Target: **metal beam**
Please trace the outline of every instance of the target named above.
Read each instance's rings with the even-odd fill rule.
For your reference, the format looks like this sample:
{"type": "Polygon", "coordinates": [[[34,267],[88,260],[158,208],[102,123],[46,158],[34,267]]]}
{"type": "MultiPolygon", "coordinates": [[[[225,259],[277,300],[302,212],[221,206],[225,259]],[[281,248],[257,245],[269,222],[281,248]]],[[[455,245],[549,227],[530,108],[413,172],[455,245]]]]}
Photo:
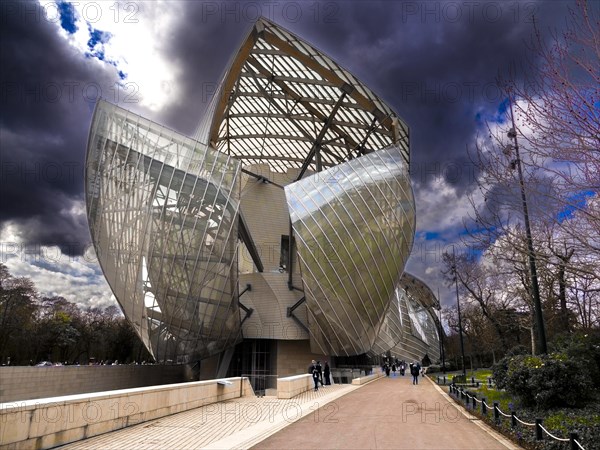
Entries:
{"type": "Polygon", "coordinates": [[[298,317],[294,315],[294,311],[302,304],[305,302],[306,298],[304,296],[296,302],[292,307],[288,307],[287,310],[286,316],[291,318],[302,328],[308,332],[309,332],[308,328],[302,322],[298,317]]]}
{"type": "MultiPolygon", "coordinates": [[[[281,81],[274,80],[270,71],[263,66],[255,59],[250,56],[247,61],[250,64],[255,67],[258,72],[266,76],[270,76],[273,81],[273,83],[280,87],[284,92],[295,100],[300,104],[311,114],[324,122],[328,119],[326,115],[311,105],[309,101],[304,99],[303,97],[288,86],[288,85],[281,81]]],[[[332,130],[349,142],[351,146],[356,146],[357,144],[352,137],[337,127],[331,126],[332,130]]],[[[269,101],[279,109],[281,110],[281,108],[269,95],[269,101]]],[[[256,82],[259,90],[264,91],[257,81],[256,82]]],[[[350,86],[346,84],[342,84],[341,89],[345,86],[350,86]]],[[[298,124],[294,123],[297,128],[298,124]]]]}
{"type": "Polygon", "coordinates": [[[259,272],[263,272],[264,268],[258,251],[255,245],[246,223],[244,219],[242,214],[240,212],[239,217],[239,225],[238,234],[240,238],[245,244],[256,267],[259,272]]]}
{"type": "Polygon", "coordinates": [[[266,177],[258,174],[256,174],[246,169],[241,168],[241,171],[246,174],[251,176],[265,183],[274,185],[275,186],[281,189],[285,188],[281,185],[272,181],[266,177]]]}
{"type": "Polygon", "coordinates": [[[220,98],[214,113],[209,136],[209,142],[213,141],[213,138],[218,136],[218,134],[224,111],[231,95],[233,86],[239,78],[244,62],[261,35],[262,31],[254,28],[240,49],[227,74],[220,91],[220,98]]]}
{"type": "Polygon", "coordinates": [[[330,128],[333,118],[339,109],[346,95],[354,90],[354,88],[346,83],[342,88],[342,94],[334,106],[330,114],[327,118],[319,134],[315,140],[312,147],[303,164],[298,175],[297,180],[301,179],[311,163],[314,156],[317,155],[317,171],[321,171],[322,167],[321,166],[320,156],[318,155],[322,141],[328,129],[330,128]]]}
{"type": "MultiPolygon", "coordinates": [[[[330,69],[322,65],[317,61],[269,31],[265,29],[262,37],[265,41],[274,46],[288,55],[293,57],[298,60],[307,67],[313,70],[326,79],[332,82],[337,86],[341,88],[345,81],[330,69]]],[[[371,112],[377,117],[382,119],[381,124],[391,131],[392,122],[377,106],[374,102],[355,90],[349,95],[365,110],[371,112]]]]}
{"type": "Polygon", "coordinates": [[[253,308],[249,308],[240,302],[240,298],[245,292],[253,290],[251,284],[246,284],[246,288],[240,293],[238,295],[238,306],[246,313],[244,317],[241,321],[240,326],[251,316],[253,312],[253,308]]]}

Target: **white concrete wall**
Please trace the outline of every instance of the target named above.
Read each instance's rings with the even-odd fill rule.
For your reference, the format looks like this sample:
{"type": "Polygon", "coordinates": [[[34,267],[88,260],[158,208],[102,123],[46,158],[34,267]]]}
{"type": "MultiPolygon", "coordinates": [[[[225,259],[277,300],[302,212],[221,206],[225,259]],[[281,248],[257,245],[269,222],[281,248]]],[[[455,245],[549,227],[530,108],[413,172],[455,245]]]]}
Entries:
{"type": "Polygon", "coordinates": [[[115,391],[50,398],[0,404],[0,449],[47,449],[172,414],[181,412],[213,403],[254,394],[248,379],[228,378],[229,379],[201,381],[171,385],[147,387],[115,391]],[[219,381],[230,382],[225,385],[219,384],[219,381]]]}
{"type": "Polygon", "coordinates": [[[356,385],[361,385],[369,382],[375,380],[384,376],[384,373],[380,372],[376,372],[372,374],[360,377],[361,378],[355,378],[353,379],[351,384],[356,385]]]}
{"type": "Polygon", "coordinates": [[[192,380],[186,374],[186,365],[127,365],[99,366],[63,366],[41,367],[16,366],[12,367],[0,367],[0,403],[78,394],[178,383],[192,380]]]}
{"type": "Polygon", "coordinates": [[[278,378],[277,383],[277,397],[280,399],[289,399],[301,394],[302,393],[314,389],[314,383],[311,374],[302,374],[294,376],[282,378],[278,378]]]}

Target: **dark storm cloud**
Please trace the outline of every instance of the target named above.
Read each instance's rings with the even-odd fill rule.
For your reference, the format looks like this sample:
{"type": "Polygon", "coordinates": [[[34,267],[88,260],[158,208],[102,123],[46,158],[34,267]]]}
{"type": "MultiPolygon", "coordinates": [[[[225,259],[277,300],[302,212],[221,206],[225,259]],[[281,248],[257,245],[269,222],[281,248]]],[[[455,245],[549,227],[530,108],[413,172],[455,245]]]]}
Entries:
{"type": "Polygon", "coordinates": [[[442,177],[459,189],[464,189],[473,183],[475,174],[465,149],[479,132],[485,132],[482,122],[495,116],[504,96],[496,84],[497,75],[504,72],[511,66],[530,57],[526,44],[533,32],[531,12],[535,14],[542,30],[547,30],[547,24],[559,21],[568,12],[564,2],[445,2],[425,1],[421,2],[385,2],[378,5],[355,3],[342,7],[347,11],[342,30],[336,29],[332,36],[345,36],[346,47],[336,49],[342,53],[338,59],[361,78],[395,108],[411,127],[412,170],[413,180],[417,185],[425,185],[442,177]]]}
{"type": "MultiPolygon", "coordinates": [[[[0,227],[12,223],[25,244],[58,245],[65,254],[80,254],[90,240],[83,205],[83,173],[87,135],[94,102],[103,89],[105,93],[114,85],[115,69],[86,58],[72,48],[57,32],[57,24],[47,18],[42,8],[35,2],[2,2],[1,11],[0,64],[2,68],[0,78],[1,186],[0,227]]],[[[72,28],[75,24],[69,15],[68,25],[72,28]]]]}
{"type": "MultiPolygon", "coordinates": [[[[565,2],[389,2],[196,2],[177,3],[184,11],[162,45],[163,52],[183,71],[172,91],[179,92],[177,100],[161,111],[146,116],[186,134],[192,134],[233,52],[249,27],[260,14],[275,21],[324,51],[363,80],[398,111],[411,127],[413,178],[418,188],[426,188],[437,177],[444,177],[462,190],[474,182],[465,148],[479,131],[483,120],[494,116],[502,98],[493,86],[499,70],[526,56],[524,43],[533,31],[529,14],[534,10],[544,26],[559,22],[566,13],[565,2]]],[[[0,124],[2,156],[0,226],[13,222],[26,242],[59,246],[69,254],[80,253],[89,239],[83,204],[83,168],[88,129],[98,88],[107,99],[114,102],[114,84],[121,76],[117,68],[93,58],[85,58],[58,34],[61,24],[45,20],[37,2],[1,2],[1,94],[0,124]]],[[[76,27],[72,16],[64,16],[63,26],[67,31],[76,27]]]]}
{"type": "Polygon", "coordinates": [[[534,14],[542,32],[547,32],[549,25],[560,25],[570,2],[511,2],[489,1],[438,2],[434,1],[326,2],[193,2],[186,5],[186,12],[167,47],[170,54],[187,69],[180,81],[186,101],[165,111],[165,117],[172,126],[189,133],[198,123],[200,110],[206,106],[231,53],[259,13],[304,38],[354,73],[397,110],[411,127],[412,167],[413,180],[417,186],[426,186],[441,177],[462,191],[473,183],[475,174],[467,156],[466,148],[481,131],[486,120],[495,118],[504,96],[496,84],[497,76],[513,65],[530,58],[526,44],[532,36],[534,14]]]}

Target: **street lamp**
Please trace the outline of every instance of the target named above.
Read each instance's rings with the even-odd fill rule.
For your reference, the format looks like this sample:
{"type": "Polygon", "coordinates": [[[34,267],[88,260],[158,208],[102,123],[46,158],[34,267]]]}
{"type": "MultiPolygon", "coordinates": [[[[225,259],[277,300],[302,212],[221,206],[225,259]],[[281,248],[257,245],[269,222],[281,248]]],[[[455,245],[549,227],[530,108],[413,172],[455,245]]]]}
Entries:
{"type": "MultiPolygon", "coordinates": [[[[442,322],[442,318],[441,309],[439,312],[439,335],[440,349],[440,353],[442,364],[442,370],[443,374],[446,374],[445,358],[444,339],[444,334],[442,322]]],[[[438,289],[438,300],[439,298],[439,287],[438,289]]]]}
{"type": "Polygon", "coordinates": [[[458,280],[455,249],[453,245],[453,260],[452,269],[454,277],[456,293],[459,328],[462,367],[463,374],[466,378],[465,360],[464,347],[463,332],[461,314],[459,298],[458,284],[458,280]]]}
{"type": "Polygon", "coordinates": [[[545,328],[540,297],[535,257],[529,219],[528,209],[522,167],[520,157],[515,123],[512,102],[509,95],[509,102],[512,127],[507,134],[509,138],[513,139],[516,158],[511,164],[516,166],[518,173],[526,233],[529,265],[531,280],[531,294],[533,299],[534,307],[535,327],[537,336],[535,353],[540,354],[547,354],[547,346],[545,328]]]}

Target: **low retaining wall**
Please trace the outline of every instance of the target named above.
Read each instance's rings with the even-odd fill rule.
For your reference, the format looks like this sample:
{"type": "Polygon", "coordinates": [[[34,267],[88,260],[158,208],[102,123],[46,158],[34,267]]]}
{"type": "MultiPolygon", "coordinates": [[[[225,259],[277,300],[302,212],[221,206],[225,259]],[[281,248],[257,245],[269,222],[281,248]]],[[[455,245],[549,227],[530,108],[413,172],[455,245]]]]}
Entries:
{"type": "Polygon", "coordinates": [[[254,394],[248,379],[233,378],[148,387],[89,394],[84,394],[0,404],[0,449],[45,449],[72,442],[172,414],[181,412],[217,402],[254,394]]]}
{"type": "Polygon", "coordinates": [[[94,365],[92,366],[67,366],[33,367],[26,366],[0,367],[0,403],[62,396],[114,390],[180,383],[188,381],[194,381],[188,368],[184,365],[116,365],[112,366],[94,365]]]}
{"type": "Polygon", "coordinates": [[[289,399],[309,390],[314,389],[314,383],[311,374],[302,374],[293,376],[277,379],[277,397],[280,399],[289,399]]]}
{"type": "Polygon", "coordinates": [[[353,379],[352,382],[353,385],[361,385],[369,382],[382,377],[383,377],[385,373],[377,372],[370,375],[368,375],[358,378],[353,379]]]}

